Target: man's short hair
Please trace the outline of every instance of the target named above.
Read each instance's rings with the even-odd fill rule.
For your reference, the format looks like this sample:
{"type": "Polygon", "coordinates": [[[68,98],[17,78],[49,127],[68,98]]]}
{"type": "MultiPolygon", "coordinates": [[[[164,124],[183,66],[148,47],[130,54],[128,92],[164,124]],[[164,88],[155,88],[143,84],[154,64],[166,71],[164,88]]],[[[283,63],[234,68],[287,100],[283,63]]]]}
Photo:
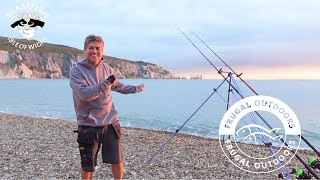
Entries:
{"type": "Polygon", "coordinates": [[[104,42],[102,38],[100,37],[102,36],[90,35],[86,37],[84,44],[84,49],[86,49],[89,43],[94,41],[101,42],[104,47],[104,42]]]}

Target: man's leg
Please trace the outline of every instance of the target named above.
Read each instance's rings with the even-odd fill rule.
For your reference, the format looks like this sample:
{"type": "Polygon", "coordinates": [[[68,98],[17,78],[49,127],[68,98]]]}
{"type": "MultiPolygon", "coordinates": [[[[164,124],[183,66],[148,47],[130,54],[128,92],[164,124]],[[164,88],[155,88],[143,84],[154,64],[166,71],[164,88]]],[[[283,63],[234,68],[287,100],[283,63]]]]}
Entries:
{"type": "Polygon", "coordinates": [[[81,174],[82,179],[92,179],[92,172],[90,172],[82,171],[81,174]]]}
{"type": "Polygon", "coordinates": [[[96,160],[100,145],[99,141],[95,135],[95,128],[91,127],[84,127],[82,126],[78,134],[78,138],[77,140],[79,144],[79,148],[81,159],[81,168],[82,166],[81,177],[83,179],[92,179],[92,174],[95,170],[96,160]]]}
{"type": "Polygon", "coordinates": [[[121,163],[117,163],[119,164],[111,164],[112,173],[114,178],[115,179],[119,180],[118,179],[122,180],[123,174],[123,164],[121,163]]]}
{"type": "Polygon", "coordinates": [[[111,168],[114,179],[118,179],[122,180],[123,176],[123,160],[121,142],[121,136],[120,125],[119,121],[117,121],[111,125],[108,126],[103,135],[102,152],[103,162],[106,163],[111,164],[111,168]]]}
{"type": "MultiPolygon", "coordinates": [[[[87,172],[82,170],[81,173],[82,180],[83,179],[92,179],[92,172],[87,172]]],[[[96,151],[93,162],[94,162],[94,168],[95,166],[94,170],[96,169],[97,163],[97,158],[100,147],[100,145],[102,144],[98,143],[98,148],[97,150],[95,149],[92,150],[96,150],[96,151]]]]}

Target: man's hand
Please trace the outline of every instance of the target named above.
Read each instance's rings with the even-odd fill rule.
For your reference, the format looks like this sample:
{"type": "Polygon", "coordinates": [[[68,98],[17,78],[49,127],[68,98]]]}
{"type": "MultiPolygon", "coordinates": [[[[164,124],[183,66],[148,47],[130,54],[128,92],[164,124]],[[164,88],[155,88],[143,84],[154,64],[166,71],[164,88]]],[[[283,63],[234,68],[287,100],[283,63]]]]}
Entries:
{"type": "Polygon", "coordinates": [[[144,90],[144,84],[141,84],[141,85],[137,87],[137,92],[140,92],[144,90]]]}
{"type": "Polygon", "coordinates": [[[118,78],[116,74],[115,74],[113,75],[112,75],[107,78],[107,82],[109,86],[117,83],[118,82],[118,78]]]}
{"type": "Polygon", "coordinates": [[[111,84],[114,85],[118,83],[118,78],[117,74],[113,74],[115,78],[114,82],[111,84]]]}
{"type": "Polygon", "coordinates": [[[109,76],[108,78],[104,80],[105,84],[107,89],[110,89],[115,83],[116,85],[118,81],[118,77],[117,74],[112,74],[114,75],[109,76]],[[112,76],[114,77],[110,77],[112,76]],[[114,80],[112,79],[114,78],[114,80]],[[113,83],[112,81],[113,80],[113,83]]]}

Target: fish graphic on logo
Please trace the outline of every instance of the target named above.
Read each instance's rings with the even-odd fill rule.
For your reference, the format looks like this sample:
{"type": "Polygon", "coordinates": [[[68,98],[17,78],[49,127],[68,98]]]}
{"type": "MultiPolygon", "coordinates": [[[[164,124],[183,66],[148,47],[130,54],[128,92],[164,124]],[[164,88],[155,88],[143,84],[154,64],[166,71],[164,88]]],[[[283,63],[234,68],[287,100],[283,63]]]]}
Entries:
{"type": "Polygon", "coordinates": [[[281,130],[281,128],[274,128],[270,130],[269,130],[262,126],[254,124],[250,124],[245,126],[236,131],[236,135],[240,138],[246,143],[253,142],[251,141],[256,142],[258,136],[264,136],[270,139],[270,141],[273,141],[279,138],[279,140],[283,137],[280,135],[274,137],[272,136],[272,132],[278,133],[279,130],[281,130]],[[253,131],[253,128],[257,128],[261,130],[258,131],[253,131]]]}

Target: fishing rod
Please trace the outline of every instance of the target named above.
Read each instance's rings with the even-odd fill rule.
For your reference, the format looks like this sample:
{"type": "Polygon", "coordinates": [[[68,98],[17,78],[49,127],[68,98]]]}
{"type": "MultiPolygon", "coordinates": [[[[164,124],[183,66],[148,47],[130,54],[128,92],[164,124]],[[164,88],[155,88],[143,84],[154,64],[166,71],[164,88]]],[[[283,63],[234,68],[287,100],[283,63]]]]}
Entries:
{"type": "MultiPolygon", "coordinates": [[[[296,170],[294,167],[291,172],[288,174],[295,174],[297,179],[311,179],[312,177],[308,171],[308,173],[304,172],[304,170],[302,169],[296,170]]],[[[284,175],[280,174],[279,173],[278,178],[283,178],[283,176],[284,175]]]]}
{"type": "MultiPolygon", "coordinates": [[[[285,170],[281,162],[275,152],[270,141],[271,140],[268,140],[263,134],[263,137],[264,141],[262,141],[269,149],[272,153],[272,154],[277,161],[281,171],[283,171],[279,174],[283,174],[284,177],[286,177],[286,179],[290,179],[289,175],[288,174],[285,170]]],[[[243,96],[243,93],[242,93],[240,88],[235,80],[231,74],[230,79],[234,84],[240,94],[243,96]]],[[[255,124],[260,125],[256,119],[252,112],[249,113],[249,114],[252,120],[255,124]]],[[[259,128],[258,129],[261,133],[261,129],[259,128]]]]}
{"type": "MultiPolygon", "coordinates": [[[[239,79],[256,95],[259,95],[245,80],[241,78],[242,73],[238,75],[225,61],[206,44],[197,34],[192,31],[191,31],[209,50],[226,66],[227,67],[235,74],[236,74],[239,79]]],[[[316,152],[319,157],[320,157],[320,152],[305,138],[301,135],[298,135],[306,144],[316,152]]],[[[258,115],[259,117],[261,116],[259,115],[258,115]]]]}
{"type": "MultiPolygon", "coordinates": [[[[222,69],[218,70],[218,68],[206,57],[203,53],[186,35],[180,28],[178,28],[179,30],[189,41],[205,58],[218,72],[223,78],[223,79],[227,81],[232,88],[243,98],[245,97],[231,84],[231,78],[230,79],[230,83],[228,80],[222,73],[222,69]]],[[[268,147],[268,149],[273,153],[271,154],[275,157],[274,158],[278,160],[279,161],[277,161],[280,168],[280,169],[286,178],[287,179],[289,179],[289,176],[287,172],[286,172],[278,158],[277,154],[274,153],[274,150],[270,144],[268,147]]],[[[231,77],[233,76],[229,76],[231,77]]],[[[267,143],[266,141],[265,143],[267,143]]]]}
{"type": "Polygon", "coordinates": [[[222,85],[225,81],[224,79],[219,85],[216,89],[215,87],[214,90],[209,96],[197,109],[183,124],[183,125],[172,134],[152,155],[145,163],[148,164],[162,149],[165,145],[169,143],[174,136],[180,131],[191,118],[195,115],[208,100],[213,96],[222,85]]]}
{"type": "MultiPolygon", "coordinates": [[[[311,179],[312,177],[309,172],[305,173],[303,169],[296,170],[294,167],[290,173],[291,174],[295,174],[297,179],[311,179]]],[[[315,158],[316,157],[310,157],[308,161],[311,167],[315,169],[319,169],[320,171],[320,160],[315,158]]],[[[283,178],[283,175],[281,174],[278,175],[279,178],[283,178]]]]}
{"type": "MultiPolygon", "coordinates": [[[[312,175],[309,174],[315,175],[314,177],[318,179],[320,179],[319,178],[315,172],[315,171],[312,170],[307,163],[305,163],[303,159],[296,153],[295,154],[294,150],[289,148],[293,154],[297,155],[298,160],[308,169],[308,174],[305,173],[304,172],[301,168],[298,172],[297,170],[296,177],[299,179],[304,179],[312,175]],[[303,173],[301,173],[302,171],[303,173]]],[[[272,128],[265,120],[256,110],[255,112],[261,119],[265,121],[265,122],[269,127],[271,130],[272,128]]],[[[237,84],[235,79],[231,75],[232,82],[235,84],[241,94],[241,91],[237,84]]],[[[284,138],[280,138],[280,139],[287,147],[291,147],[282,139],[284,138]]],[[[286,174],[282,173],[280,173],[278,176],[278,177],[282,176],[280,174],[281,174],[287,178],[286,174]]],[[[273,131],[276,135],[276,136],[280,136],[279,135],[278,133],[273,131]]],[[[252,114],[250,112],[251,118],[254,118],[252,114]]],[[[310,160],[309,159],[309,164],[311,165],[310,160]]],[[[315,169],[315,167],[310,166],[313,168],[315,169]]],[[[320,162],[319,165],[320,167],[320,162]]],[[[290,172],[289,174],[291,174],[290,172]]]]}
{"type": "MultiPolygon", "coordinates": [[[[310,171],[307,172],[309,173],[304,172],[303,168],[298,170],[294,169],[293,168],[292,173],[295,173],[297,179],[310,179],[313,177],[310,175],[310,171]]],[[[308,161],[311,168],[312,167],[314,169],[319,169],[320,171],[320,160],[315,158],[316,157],[310,157],[308,161]]],[[[278,177],[281,178],[281,177],[280,173],[278,177]]]]}
{"type": "Polygon", "coordinates": [[[243,73],[237,74],[222,58],[221,58],[202,40],[199,36],[192,31],[191,31],[206,47],[220,60],[224,63],[224,65],[228,67],[233,73],[237,75],[237,78],[238,76],[240,80],[241,78],[241,81],[245,83],[256,95],[258,95],[255,90],[240,77],[242,74],[243,73]]]}
{"type": "MultiPolygon", "coordinates": [[[[296,156],[298,159],[304,166],[312,167],[314,169],[319,169],[320,171],[320,160],[315,158],[316,157],[310,157],[308,161],[309,163],[309,165],[303,161],[303,160],[298,154],[297,156],[296,156]]],[[[291,174],[295,174],[297,179],[311,179],[310,171],[307,172],[309,173],[305,173],[302,169],[300,169],[297,171],[296,169],[292,169],[292,172],[288,173],[291,174]]],[[[280,139],[287,147],[288,145],[281,137],[280,139]]],[[[284,176],[281,172],[278,176],[279,178],[283,178],[284,176]]],[[[233,91],[231,91],[234,96],[235,97],[238,102],[239,100],[235,95],[233,91]]],[[[278,136],[279,136],[276,132],[275,134],[278,136]]],[[[248,124],[245,122],[244,120],[245,124],[248,124]]],[[[307,168],[307,169],[311,170],[308,168],[307,168]]]]}
{"type": "MultiPolygon", "coordinates": [[[[218,70],[218,69],[203,53],[186,35],[179,27],[178,29],[186,38],[200,53],[217,71],[223,78],[225,80],[229,83],[232,88],[236,91],[239,96],[243,99],[244,97],[231,83],[231,81],[229,82],[226,77],[222,74],[222,69],[218,70]]],[[[320,179],[318,175],[317,175],[313,169],[311,169],[309,165],[303,161],[303,160],[296,152],[295,155],[298,159],[308,170],[316,179],[320,179]]],[[[259,114],[258,116],[259,116],[270,129],[273,129],[269,123],[259,114]]],[[[290,146],[286,143],[283,143],[287,146],[290,146]]],[[[259,113],[255,111],[256,115],[257,114],[259,113]]],[[[295,152],[292,149],[290,150],[293,152],[295,152]]],[[[252,89],[254,93],[255,91],[251,88],[249,89],[252,89]]],[[[285,142],[283,139],[282,142],[285,142]]],[[[240,74],[241,75],[236,75],[238,76],[242,75],[240,74]]],[[[248,87],[250,87],[249,85],[248,87]]],[[[285,175],[287,175],[286,173],[285,175]]]]}
{"type": "MultiPolygon", "coordinates": [[[[222,72],[222,69],[218,70],[213,64],[202,52],[185,34],[185,33],[182,32],[180,28],[178,28],[179,30],[189,41],[202,55],[218,72],[224,79],[226,79],[224,75],[220,72],[222,72]]],[[[297,158],[308,170],[315,178],[319,179],[319,178],[315,172],[310,167],[307,163],[305,163],[301,157],[296,153],[295,155],[297,158]]],[[[259,113],[255,111],[255,112],[264,122],[270,129],[273,129],[269,123],[267,123],[267,122],[259,113]]],[[[229,66],[219,57],[224,63],[226,66],[230,68],[230,70],[234,72],[234,73],[238,75],[236,76],[242,79],[240,76],[242,75],[242,73],[239,75],[233,71],[231,67],[229,66]]],[[[236,88],[231,84],[230,84],[233,89],[239,94],[241,98],[244,98],[244,96],[240,94],[236,88]]],[[[242,81],[257,95],[258,95],[252,87],[247,84],[243,79],[242,81]]],[[[284,141],[281,137],[281,141],[287,146],[290,146],[284,141]]],[[[228,80],[226,81],[229,83],[230,83],[228,80]]],[[[293,150],[290,151],[294,152],[293,150]]],[[[201,39],[200,40],[203,42],[201,39]]],[[[212,50],[211,47],[210,49],[212,50]]],[[[275,133],[274,130],[273,132],[275,133]]],[[[214,54],[216,54],[215,52],[214,54]]]]}

